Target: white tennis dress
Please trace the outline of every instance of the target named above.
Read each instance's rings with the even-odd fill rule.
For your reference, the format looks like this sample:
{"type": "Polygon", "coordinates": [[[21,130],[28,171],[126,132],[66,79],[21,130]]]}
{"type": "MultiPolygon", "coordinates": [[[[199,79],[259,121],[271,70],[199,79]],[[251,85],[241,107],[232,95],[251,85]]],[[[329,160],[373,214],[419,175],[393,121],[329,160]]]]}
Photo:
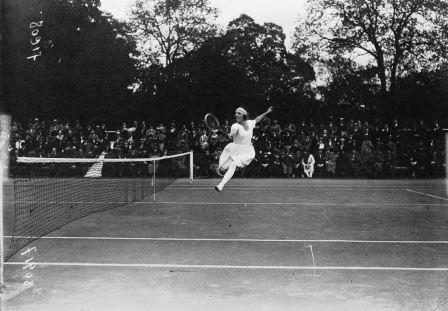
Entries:
{"type": "Polygon", "coordinates": [[[237,167],[244,167],[248,165],[254,159],[255,155],[255,151],[252,145],[253,130],[256,124],[255,120],[247,120],[246,124],[248,128],[246,131],[241,124],[234,123],[231,128],[230,135],[233,139],[232,143],[227,144],[222,153],[219,160],[219,164],[220,168],[230,157],[236,163],[237,167]]]}

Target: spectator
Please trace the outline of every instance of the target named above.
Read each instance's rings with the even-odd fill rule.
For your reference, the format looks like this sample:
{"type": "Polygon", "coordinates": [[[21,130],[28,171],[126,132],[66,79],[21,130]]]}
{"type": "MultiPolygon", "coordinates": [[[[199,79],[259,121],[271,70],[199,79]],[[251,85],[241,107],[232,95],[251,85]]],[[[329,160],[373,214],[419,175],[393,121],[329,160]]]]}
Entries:
{"type": "Polygon", "coordinates": [[[286,145],[282,151],[280,156],[283,173],[283,176],[288,178],[292,177],[293,173],[293,164],[294,166],[293,156],[290,151],[290,146],[286,145]]]}
{"type": "Polygon", "coordinates": [[[359,177],[360,170],[359,167],[359,155],[356,149],[352,149],[351,153],[349,154],[348,163],[349,171],[349,175],[353,177],[359,177]]]}
{"type": "Polygon", "coordinates": [[[374,152],[373,159],[374,157],[374,178],[383,177],[384,175],[383,171],[383,167],[385,159],[384,160],[384,155],[380,148],[376,148],[374,152]]]}
{"type": "Polygon", "coordinates": [[[209,145],[209,137],[206,130],[204,129],[202,132],[201,136],[199,138],[199,144],[201,149],[204,150],[208,149],[209,145]]]}
{"type": "Polygon", "coordinates": [[[359,159],[361,172],[361,176],[368,177],[373,177],[374,173],[374,161],[373,148],[373,144],[370,140],[368,135],[366,134],[363,141],[361,146],[361,150],[359,159]]]}
{"type": "MultiPolygon", "coordinates": [[[[302,163],[302,149],[316,152],[316,172],[318,176],[363,177],[383,177],[412,176],[421,178],[440,177],[445,175],[444,134],[438,121],[428,122],[415,119],[410,130],[403,127],[396,118],[390,126],[377,120],[365,120],[361,121],[352,119],[347,122],[343,118],[331,119],[327,122],[320,122],[318,128],[313,121],[282,124],[277,120],[261,122],[255,130],[253,144],[264,151],[257,156],[258,161],[244,172],[245,176],[275,176],[298,177],[304,174],[302,163]],[[322,162],[321,157],[325,158],[324,172],[322,172],[322,162]]],[[[192,122],[187,126],[178,127],[175,123],[171,122],[167,130],[162,122],[156,128],[144,121],[133,121],[130,127],[137,127],[134,133],[127,131],[127,123],[123,122],[120,131],[108,131],[104,122],[97,124],[83,124],[78,120],[68,122],[55,119],[49,121],[35,118],[23,123],[13,119],[11,124],[10,153],[12,157],[20,156],[55,157],[97,157],[104,151],[108,152],[108,157],[141,157],[179,153],[186,150],[207,153],[211,162],[215,153],[227,143],[228,139],[224,134],[213,134],[201,128],[201,124],[192,122]]],[[[127,172],[135,174],[147,174],[138,167],[135,171],[127,172]]]]}
{"type": "Polygon", "coordinates": [[[313,154],[307,151],[302,159],[302,164],[304,172],[308,179],[313,177],[315,160],[313,154]]]}
{"type": "Polygon", "coordinates": [[[336,163],[338,155],[335,153],[333,148],[331,148],[327,151],[325,165],[326,176],[328,176],[332,177],[336,176],[336,163]]]}
{"type": "Polygon", "coordinates": [[[319,147],[315,160],[316,164],[316,175],[319,177],[325,177],[325,172],[326,156],[323,152],[324,148],[320,149],[319,147]]]}

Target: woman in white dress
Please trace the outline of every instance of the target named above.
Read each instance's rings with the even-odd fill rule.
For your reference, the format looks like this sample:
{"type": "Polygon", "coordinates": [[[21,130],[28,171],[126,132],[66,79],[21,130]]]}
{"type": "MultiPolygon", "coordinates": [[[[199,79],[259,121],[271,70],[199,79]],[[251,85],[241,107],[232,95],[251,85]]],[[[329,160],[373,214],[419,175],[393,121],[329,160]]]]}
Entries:
{"type": "Polygon", "coordinates": [[[307,152],[306,156],[303,158],[302,159],[302,163],[304,170],[305,175],[306,173],[307,178],[313,178],[315,160],[314,156],[310,153],[312,152],[307,152]],[[305,164],[305,160],[306,158],[306,162],[305,164]]]}
{"type": "Polygon", "coordinates": [[[241,168],[246,166],[255,158],[255,151],[252,142],[253,130],[257,122],[261,121],[267,114],[273,111],[273,107],[269,107],[267,111],[253,120],[248,120],[248,114],[246,110],[240,107],[236,109],[235,115],[236,121],[231,127],[229,136],[234,141],[226,145],[220,157],[219,162],[218,172],[226,171],[221,182],[214,187],[216,191],[221,192],[226,184],[233,176],[237,167],[241,168]]]}

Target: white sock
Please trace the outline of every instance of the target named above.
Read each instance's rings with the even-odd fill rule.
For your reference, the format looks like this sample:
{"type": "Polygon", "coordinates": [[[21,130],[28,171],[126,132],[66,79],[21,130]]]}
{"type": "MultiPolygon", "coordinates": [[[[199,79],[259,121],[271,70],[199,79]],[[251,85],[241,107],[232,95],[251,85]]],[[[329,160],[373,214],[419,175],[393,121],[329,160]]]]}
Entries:
{"type": "Polygon", "coordinates": [[[233,160],[230,164],[228,169],[223,178],[221,182],[218,186],[218,188],[222,189],[225,185],[233,176],[236,169],[236,164],[233,160]]]}

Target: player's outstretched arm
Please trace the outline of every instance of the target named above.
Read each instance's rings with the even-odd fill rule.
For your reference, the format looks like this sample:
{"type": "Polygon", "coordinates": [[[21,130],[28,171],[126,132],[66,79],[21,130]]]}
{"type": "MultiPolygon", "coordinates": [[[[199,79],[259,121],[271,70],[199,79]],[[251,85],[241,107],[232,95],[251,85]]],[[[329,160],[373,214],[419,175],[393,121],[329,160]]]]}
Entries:
{"type": "Polygon", "coordinates": [[[267,110],[267,111],[255,118],[255,122],[257,123],[261,121],[266,115],[273,111],[273,106],[270,106],[267,110]]]}

